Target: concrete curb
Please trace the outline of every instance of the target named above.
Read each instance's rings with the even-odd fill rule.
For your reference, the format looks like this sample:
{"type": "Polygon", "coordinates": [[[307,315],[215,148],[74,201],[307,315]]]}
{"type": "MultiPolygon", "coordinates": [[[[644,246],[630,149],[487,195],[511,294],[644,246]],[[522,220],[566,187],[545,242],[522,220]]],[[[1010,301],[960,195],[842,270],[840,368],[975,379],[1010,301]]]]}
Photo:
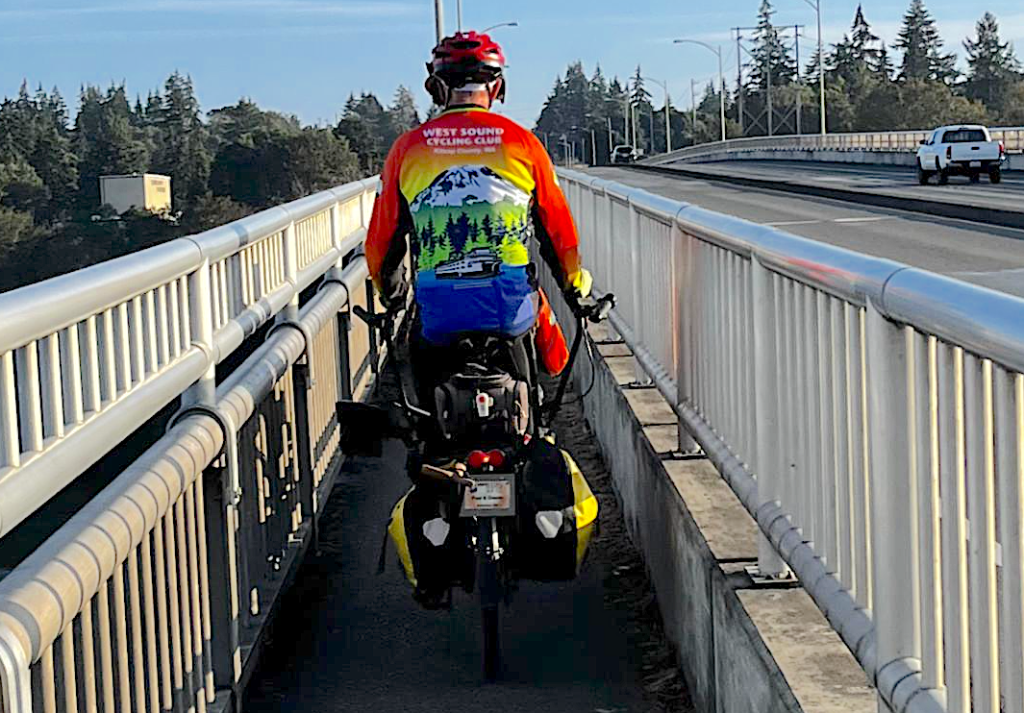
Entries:
{"type": "Polygon", "coordinates": [[[641,553],[653,584],[668,637],[674,645],[697,710],[719,713],[795,713],[806,709],[827,713],[876,711],[875,695],[859,665],[804,591],[788,585],[756,585],[745,568],[756,561],[758,526],[708,460],[680,460],[659,452],[672,443],[662,424],[674,420],[671,408],[654,388],[632,388],[633,360],[619,347],[600,347],[601,355],[594,361],[595,373],[585,364],[575,374],[584,391],[593,376],[595,385],[585,399],[586,412],[608,464],[630,538],[641,553]]]}
{"type": "Polygon", "coordinates": [[[716,174],[680,167],[651,166],[635,164],[623,167],[631,170],[705,180],[766,190],[837,200],[864,205],[887,208],[937,217],[942,217],[995,226],[1024,229],[1024,211],[1014,211],[975,205],[953,204],[930,200],[904,197],[886,193],[839,188],[795,181],[782,181],[744,176],[735,176],[716,174]]]}

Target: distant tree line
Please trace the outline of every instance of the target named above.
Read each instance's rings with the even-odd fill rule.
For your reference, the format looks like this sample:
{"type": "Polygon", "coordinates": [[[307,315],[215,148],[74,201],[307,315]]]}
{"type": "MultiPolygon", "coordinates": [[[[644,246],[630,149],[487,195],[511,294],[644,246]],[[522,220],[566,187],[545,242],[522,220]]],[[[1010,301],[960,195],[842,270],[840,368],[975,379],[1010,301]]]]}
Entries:
{"type": "Polygon", "coordinates": [[[303,126],[297,117],[262,109],[249,99],[203,114],[190,77],[175,73],[168,78],[162,90],[130,101],[125,85],[82,87],[74,121],[59,90],[30,92],[26,82],[16,96],[0,103],[0,292],[234,220],[258,210],[378,172],[394,138],[420,121],[412,93],[400,86],[390,107],[384,107],[372,93],[350,97],[337,126],[303,126]],[[134,212],[114,221],[112,209],[100,205],[99,176],[149,172],[172,177],[173,217],[134,212]]]}
{"type": "MultiPolygon", "coordinates": [[[[897,39],[889,49],[874,33],[859,5],[848,33],[825,53],[826,123],[829,132],[924,129],[944,124],[973,122],[1007,126],[1024,125],[1024,74],[1011,44],[1001,40],[997,18],[987,11],[976,24],[975,35],[964,40],[966,72],[959,71],[956,54],[946,51],[934,19],[921,0],[911,0],[897,39]]],[[[607,160],[608,144],[632,143],[652,153],[666,149],[664,106],[656,108],[640,67],[625,85],[616,78],[607,82],[599,68],[588,79],[581,63],[575,62],[556,81],[538,119],[536,130],[556,157],[564,156],[575,142],[575,155],[590,162],[595,144],[599,164],[607,160]]],[[[819,69],[822,58],[815,52],[802,72],[797,65],[792,38],[773,22],[774,10],[770,0],[762,0],[757,28],[750,43],[742,93],[733,81],[725,93],[728,137],[767,135],[770,98],[773,134],[797,134],[797,107],[800,133],[816,133],[820,130],[819,69]]],[[[718,83],[712,81],[697,102],[696,116],[673,105],[669,121],[673,148],[719,139],[721,134],[718,83]]]]}

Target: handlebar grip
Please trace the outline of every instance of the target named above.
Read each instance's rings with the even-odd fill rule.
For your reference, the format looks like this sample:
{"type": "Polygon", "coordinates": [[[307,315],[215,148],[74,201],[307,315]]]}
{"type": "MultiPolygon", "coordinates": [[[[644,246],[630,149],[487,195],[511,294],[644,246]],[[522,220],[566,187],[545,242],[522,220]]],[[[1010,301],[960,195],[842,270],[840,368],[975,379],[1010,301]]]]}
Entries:
{"type": "Polygon", "coordinates": [[[601,298],[595,306],[594,314],[590,318],[592,322],[597,323],[601,322],[607,319],[611,311],[615,305],[615,298],[613,294],[609,293],[601,298]]]}

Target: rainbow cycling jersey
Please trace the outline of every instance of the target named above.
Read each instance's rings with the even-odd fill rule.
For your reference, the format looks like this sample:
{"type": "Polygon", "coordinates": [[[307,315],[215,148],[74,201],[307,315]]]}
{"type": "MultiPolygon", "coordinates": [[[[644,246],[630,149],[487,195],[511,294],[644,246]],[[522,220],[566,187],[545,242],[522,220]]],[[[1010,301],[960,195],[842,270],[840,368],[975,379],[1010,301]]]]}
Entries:
{"type": "Polygon", "coordinates": [[[453,109],[400,137],[386,161],[366,243],[366,256],[375,284],[387,293],[389,282],[397,278],[409,238],[423,338],[432,343],[446,343],[459,333],[472,331],[518,336],[533,326],[537,312],[536,292],[529,275],[528,240],[536,234],[541,243],[541,253],[563,284],[571,283],[579,273],[578,238],[566,201],[557,184],[550,158],[534,135],[505,117],[474,108],[453,109]]]}

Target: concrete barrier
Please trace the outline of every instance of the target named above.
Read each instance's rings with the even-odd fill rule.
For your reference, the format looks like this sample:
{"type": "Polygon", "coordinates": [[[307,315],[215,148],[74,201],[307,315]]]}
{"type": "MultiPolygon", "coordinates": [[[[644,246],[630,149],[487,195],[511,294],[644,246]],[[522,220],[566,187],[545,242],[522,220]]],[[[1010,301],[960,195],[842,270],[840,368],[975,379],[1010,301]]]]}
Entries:
{"type": "MultiPolygon", "coordinates": [[[[761,160],[798,161],[868,165],[901,166],[912,168],[916,166],[916,154],[909,152],[824,149],[794,149],[790,149],[710,150],[708,153],[671,161],[659,161],[657,157],[652,157],[647,163],[651,165],[667,165],[671,163],[706,163],[736,160],[761,160]]],[[[1024,154],[1009,154],[1002,168],[1007,171],[1024,170],[1024,154]]]]}
{"type": "Polygon", "coordinates": [[[676,415],[655,389],[631,386],[636,373],[632,356],[624,344],[599,345],[593,375],[589,363],[578,364],[576,378],[584,390],[594,381],[585,403],[587,416],[609,465],[631,539],[641,552],[653,582],[666,631],[676,649],[697,710],[719,713],[776,713],[806,711],[857,713],[877,710],[875,695],[858,664],[803,589],[791,584],[757,584],[746,571],[757,559],[757,525],[706,459],[684,459],[672,454],[677,444],[676,415]]]}

